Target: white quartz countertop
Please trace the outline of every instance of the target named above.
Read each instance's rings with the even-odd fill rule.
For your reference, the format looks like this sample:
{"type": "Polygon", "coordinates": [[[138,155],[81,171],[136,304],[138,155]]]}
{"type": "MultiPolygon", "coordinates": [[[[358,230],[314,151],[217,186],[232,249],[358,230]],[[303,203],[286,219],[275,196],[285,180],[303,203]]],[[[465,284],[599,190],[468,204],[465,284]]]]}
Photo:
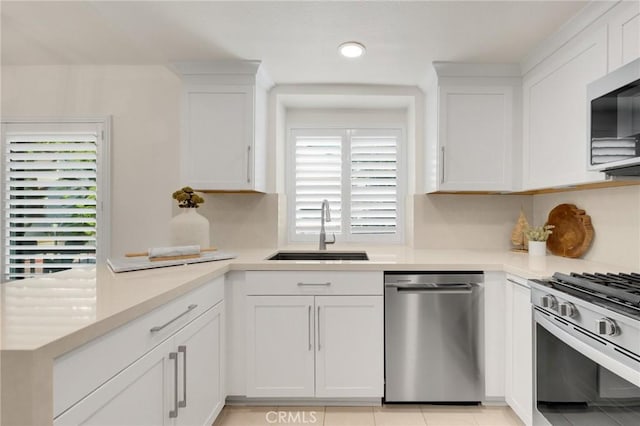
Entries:
{"type": "MultiPolygon", "coordinates": [[[[555,272],[621,272],[624,268],[582,260],[549,256],[537,258],[522,253],[484,250],[437,250],[415,249],[403,246],[365,247],[341,246],[328,251],[366,250],[370,261],[270,261],[264,260],[278,249],[226,250],[238,254],[235,259],[114,274],[107,266],[100,265],[90,269],[65,271],[47,277],[10,282],[2,285],[0,309],[0,349],[4,351],[38,351],[48,356],[55,357],[134,319],[206,282],[231,270],[424,270],[460,270],[503,271],[527,278],[541,278],[550,276],[555,272]]],[[[281,250],[315,250],[312,246],[288,246],[281,250]]]]}

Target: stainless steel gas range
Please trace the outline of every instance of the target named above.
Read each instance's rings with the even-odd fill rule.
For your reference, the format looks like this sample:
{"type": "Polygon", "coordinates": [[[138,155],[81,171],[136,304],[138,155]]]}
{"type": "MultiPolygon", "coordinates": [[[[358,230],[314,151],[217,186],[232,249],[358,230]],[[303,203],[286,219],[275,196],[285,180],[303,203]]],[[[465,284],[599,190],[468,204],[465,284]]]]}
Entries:
{"type": "Polygon", "coordinates": [[[534,425],[640,425],[640,274],[564,274],[556,273],[551,280],[530,280],[535,325],[534,336],[535,358],[534,425]]]}

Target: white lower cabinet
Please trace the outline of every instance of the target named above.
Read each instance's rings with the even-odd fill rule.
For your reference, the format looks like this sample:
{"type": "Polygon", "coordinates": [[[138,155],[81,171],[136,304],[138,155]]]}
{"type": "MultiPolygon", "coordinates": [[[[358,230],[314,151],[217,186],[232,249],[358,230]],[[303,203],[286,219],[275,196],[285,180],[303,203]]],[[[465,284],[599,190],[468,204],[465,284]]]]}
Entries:
{"type": "Polygon", "coordinates": [[[254,397],[270,396],[275,397],[312,397],[314,393],[314,345],[313,341],[314,329],[314,296],[248,296],[247,301],[247,396],[254,397]]]}
{"type": "Polygon", "coordinates": [[[382,333],[384,329],[383,316],[383,298],[379,296],[316,296],[316,374],[315,393],[316,397],[375,397],[383,395],[383,356],[384,350],[382,333]]]}
{"type": "Polygon", "coordinates": [[[485,379],[485,396],[487,401],[503,401],[505,397],[505,325],[504,317],[505,305],[505,276],[504,272],[484,271],[483,297],[484,301],[484,325],[485,379]]]}
{"type": "Polygon", "coordinates": [[[175,345],[178,351],[178,366],[182,368],[178,375],[178,390],[179,400],[175,425],[211,425],[223,407],[225,402],[224,385],[224,323],[224,302],[221,302],[175,335],[175,345]]]}
{"type": "Polygon", "coordinates": [[[224,304],[220,302],[202,315],[96,389],[54,420],[55,426],[70,425],[210,425],[224,405],[223,366],[223,320],[224,304]]]}
{"type": "Polygon", "coordinates": [[[71,425],[106,425],[129,424],[155,426],[168,424],[166,413],[168,409],[168,399],[165,381],[172,363],[168,356],[174,342],[166,341],[147,354],[79,402],[54,420],[54,426],[71,425]]]}
{"type": "Polygon", "coordinates": [[[317,397],[321,398],[346,397],[381,397],[383,393],[383,296],[323,296],[273,295],[269,296],[247,296],[247,349],[247,397],[317,397]]]}
{"type": "Polygon", "coordinates": [[[532,425],[533,409],[533,328],[531,301],[531,291],[524,278],[507,275],[506,298],[506,352],[505,391],[506,401],[526,425],[532,425]]]}

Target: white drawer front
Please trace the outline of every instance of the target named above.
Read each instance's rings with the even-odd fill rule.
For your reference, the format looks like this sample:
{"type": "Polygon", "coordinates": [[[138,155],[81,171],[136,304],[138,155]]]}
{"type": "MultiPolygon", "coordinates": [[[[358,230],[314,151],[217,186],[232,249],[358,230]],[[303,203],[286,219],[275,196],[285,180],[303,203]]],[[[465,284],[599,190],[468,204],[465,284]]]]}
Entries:
{"type": "Polygon", "coordinates": [[[247,295],[378,295],[383,295],[383,273],[379,271],[250,271],[246,272],[247,295]]]}
{"type": "Polygon", "coordinates": [[[54,418],[62,412],[125,368],[211,307],[224,299],[224,277],[219,277],[160,307],[116,329],[109,332],[58,358],[54,362],[53,376],[54,398],[54,418]]]}

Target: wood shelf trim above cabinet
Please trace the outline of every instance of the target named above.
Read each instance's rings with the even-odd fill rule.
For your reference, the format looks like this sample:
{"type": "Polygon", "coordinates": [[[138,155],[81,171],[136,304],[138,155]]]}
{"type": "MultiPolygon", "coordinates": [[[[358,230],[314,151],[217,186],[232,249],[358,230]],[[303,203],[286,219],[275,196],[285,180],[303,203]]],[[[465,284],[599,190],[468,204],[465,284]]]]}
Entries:
{"type": "Polygon", "coordinates": [[[613,181],[595,182],[583,184],[570,185],[562,187],[550,188],[545,188],[530,190],[508,192],[500,191],[439,191],[427,193],[426,195],[536,195],[554,193],[569,192],[618,187],[635,186],[640,185],[640,180],[633,180],[631,181],[613,181]]]}
{"type": "Polygon", "coordinates": [[[632,181],[613,181],[595,182],[582,184],[563,186],[565,187],[547,188],[538,189],[509,193],[512,195],[534,195],[554,193],[567,192],[579,191],[595,189],[610,188],[619,187],[640,185],[640,180],[634,180],[632,181]]]}
{"type": "Polygon", "coordinates": [[[194,191],[199,192],[213,194],[266,194],[266,192],[254,190],[225,190],[205,189],[194,189],[194,191]]]}

